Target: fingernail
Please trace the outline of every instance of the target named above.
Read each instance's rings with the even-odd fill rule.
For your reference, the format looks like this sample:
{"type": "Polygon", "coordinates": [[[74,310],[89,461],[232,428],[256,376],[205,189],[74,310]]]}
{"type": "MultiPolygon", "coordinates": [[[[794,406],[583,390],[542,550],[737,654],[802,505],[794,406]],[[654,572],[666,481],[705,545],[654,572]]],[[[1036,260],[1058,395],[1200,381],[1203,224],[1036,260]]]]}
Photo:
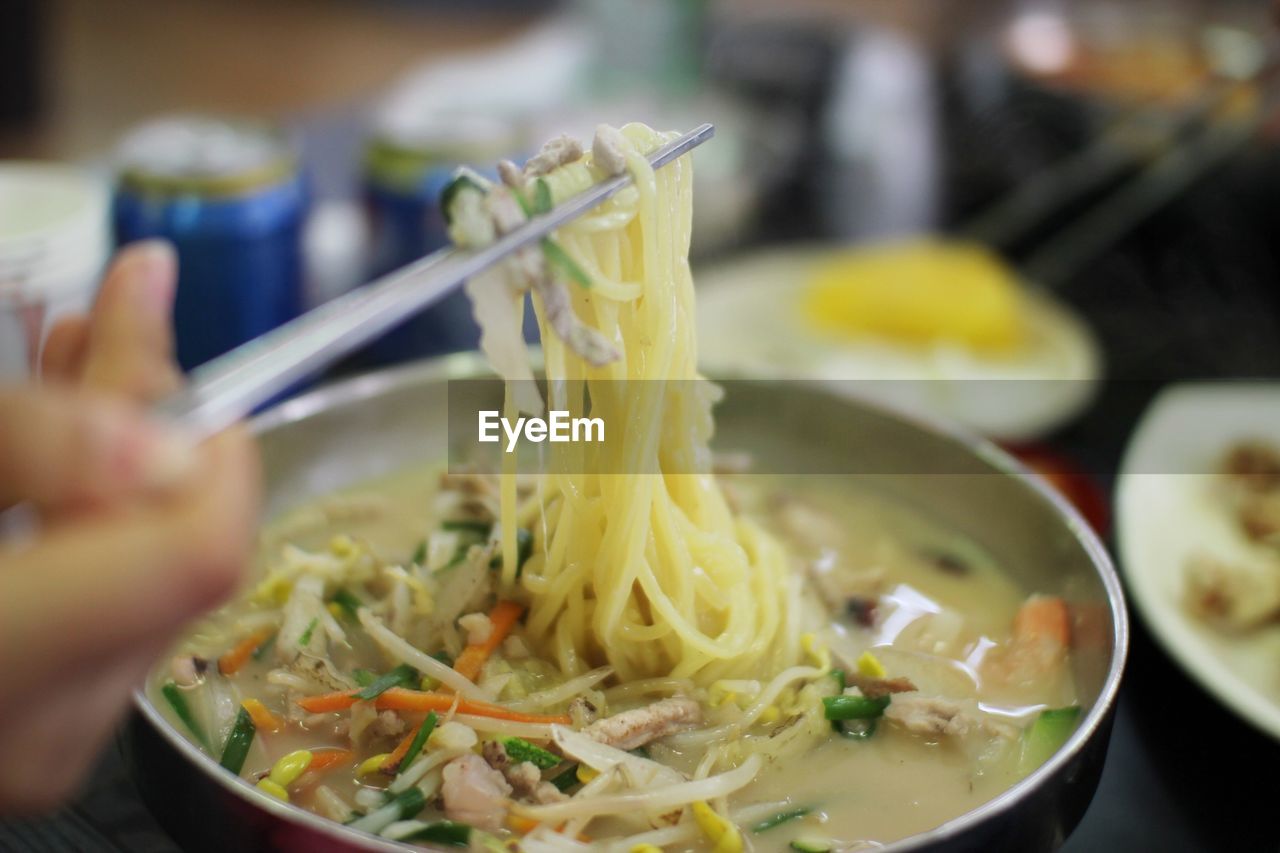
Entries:
{"type": "Polygon", "coordinates": [[[140,310],[150,313],[166,315],[171,310],[176,274],[177,257],[172,245],[166,241],[157,239],[141,241],[130,245],[127,250],[131,284],[130,288],[140,310]]]}

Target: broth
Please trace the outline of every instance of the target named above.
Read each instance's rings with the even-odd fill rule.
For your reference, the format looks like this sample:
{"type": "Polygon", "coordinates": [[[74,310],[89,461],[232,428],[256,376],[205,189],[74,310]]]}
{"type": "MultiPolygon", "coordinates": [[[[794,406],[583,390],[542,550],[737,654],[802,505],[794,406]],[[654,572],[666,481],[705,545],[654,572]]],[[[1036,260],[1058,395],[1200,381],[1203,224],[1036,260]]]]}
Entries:
{"type": "MultiPolygon", "coordinates": [[[[892,677],[908,677],[915,690],[892,696],[889,708],[913,695],[943,697],[964,707],[966,731],[921,732],[886,717],[866,740],[841,737],[823,720],[809,748],[768,760],[756,780],[729,797],[728,812],[756,850],[783,850],[798,837],[819,837],[844,850],[904,838],[963,814],[1007,789],[1030,769],[1023,755],[1028,730],[1044,709],[1072,705],[1076,700],[1066,661],[1060,656],[1016,656],[1010,633],[1027,596],[977,544],[912,511],[836,477],[795,480],[752,475],[722,477],[726,492],[742,514],[759,519],[782,540],[810,580],[805,613],[835,612],[803,626],[816,659],[829,652],[836,667],[854,672],[867,649],[892,677]],[[810,813],[758,833],[751,828],[774,814],[805,808],[810,813]]],[[[426,534],[439,530],[440,472],[426,467],[340,493],[285,514],[264,528],[258,560],[262,573],[278,564],[286,546],[322,553],[356,544],[391,564],[407,564],[426,534]]],[[[305,715],[289,704],[298,696],[278,655],[269,648],[230,677],[219,676],[213,663],[189,695],[198,720],[220,744],[230,727],[227,710],[249,696],[258,698],[286,724],[284,730],[255,737],[240,774],[253,782],[268,773],[280,757],[297,749],[351,748],[352,717],[346,712],[305,715]],[[215,691],[224,695],[196,702],[196,691],[215,691]]],[[[370,724],[386,731],[358,739],[354,759],[331,773],[306,773],[290,791],[290,802],[340,818],[329,793],[355,810],[371,811],[379,804],[371,795],[391,781],[385,774],[357,777],[354,767],[370,756],[389,752],[424,715],[408,712],[370,724]]],[[[280,598],[259,585],[202,623],[182,644],[178,654],[212,662],[254,629],[279,625],[280,598]]],[[[384,672],[394,663],[349,619],[343,622],[350,646],[330,645],[331,662],[341,675],[362,668],[384,672]]],[[[694,776],[708,749],[683,733],[647,745],[650,758],[694,776]]],[[[496,656],[520,671],[495,698],[501,702],[563,682],[551,665],[505,659],[505,645],[496,656]]],[[[749,707],[752,697],[713,687],[695,692],[714,724],[724,725],[728,706],[749,707]]],[[[790,722],[781,697],[782,718],[734,735],[747,752],[759,745],[768,756],[768,741],[790,722]]],[[[631,822],[604,816],[591,821],[587,836],[602,841],[643,831],[631,822]]],[[[646,702],[606,681],[592,699],[614,713],[646,702]]],[[[174,675],[169,665],[154,673],[148,689],[179,730],[187,731],[159,691],[174,675]]],[[[708,837],[695,831],[664,849],[710,850],[708,837]]],[[[433,801],[419,817],[433,821],[444,815],[433,801]]],[[[516,838],[506,826],[496,835],[516,838]]]]}

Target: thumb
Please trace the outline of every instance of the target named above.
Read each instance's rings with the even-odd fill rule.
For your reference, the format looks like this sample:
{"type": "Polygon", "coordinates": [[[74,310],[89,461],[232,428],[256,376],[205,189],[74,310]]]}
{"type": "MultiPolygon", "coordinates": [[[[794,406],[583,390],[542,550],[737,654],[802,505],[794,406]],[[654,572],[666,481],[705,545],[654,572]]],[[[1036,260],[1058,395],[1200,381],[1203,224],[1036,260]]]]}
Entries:
{"type": "Polygon", "coordinates": [[[0,388],[0,507],[25,500],[42,507],[63,507],[99,503],[117,495],[165,487],[191,468],[192,448],[178,433],[144,417],[140,411],[115,400],[53,388],[38,389],[0,388]]]}

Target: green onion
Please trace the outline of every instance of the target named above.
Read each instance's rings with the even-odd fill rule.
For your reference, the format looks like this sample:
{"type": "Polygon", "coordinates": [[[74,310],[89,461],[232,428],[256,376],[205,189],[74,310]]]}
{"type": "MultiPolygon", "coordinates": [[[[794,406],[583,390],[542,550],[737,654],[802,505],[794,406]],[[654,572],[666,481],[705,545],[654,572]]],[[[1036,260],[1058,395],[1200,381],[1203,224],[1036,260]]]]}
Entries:
{"type": "Polygon", "coordinates": [[[1025,775],[1046,762],[1065,742],[1075,728],[1081,713],[1080,706],[1069,706],[1061,708],[1042,711],[1023,736],[1021,752],[1019,759],[1019,771],[1025,775]]]}
{"type": "Polygon", "coordinates": [[[407,664],[401,664],[379,677],[355,694],[356,698],[363,700],[373,700],[392,687],[413,686],[419,679],[419,674],[415,669],[407,664]]]}
{"type": "Polygon", "coordinates": [[[443,188],[440,198],[441,211],[446,224],[452,224],[453,218],[451,210],[454,200],[460,190],[470,188],[484,195],[486,191],[482,186],[466,174],[462,173],[458,175],[443,188]]]}
{"type": "Polygon", "coordinates": [[[431,655],[431,657],[448,667],[452,667],[454,663],[453,658],[445,651],[442,650],[431,655]]]}
{"type": "Polygon", "coordinates": [[[446,820],[442,820],[425,826],[398,838],[399,841],[422,841],[446,846],[463,847],[469,847],[472,831],[472,827],[466,824],[446,820]]]}
{"type": "Polygon", "coordinates": [[[308,646],[312,637],[313,633],[318,621],[318,617],[313,617],[299,637],[298,644],[302,647],[308,646]]]}
{"type": "Polygon", "coordinates": [[[874,697],[843,695],[823,697],[825,718],[832,721],[832,728],[844,737],[858,740],[870,738],[876,731],[878,719],[890,703],[890,696],[874,697]]]}
{"type": "Polygon", "coordinates": [[[247,710],[241,706],[236,717],[232,728],[224,746],[220,762],[221,766],[229,770],[236,775],[240,774],[256,733],[256,728],[247,710]]]}
{"type": "Polygon", "coordinates": [[[397,821],[411,818],[420,812],[426,805],[426,796],[420,787],[413,786],[394,797],[385,805],[348,824],[354,828],[373,833],[377,833],[387,826],[397,821]]]}
{"type": "MultiPolygon", "coordinates": [[[[532,532],[524,528],[518,528],[516,532],[517,548],[517,564],[516,577],[520,578],[524,565],[532,554],[533,540],[532,532]]],[[[501,554],[497,554],[490,559],[489,569],[499,569],[502,565],[502,559],[501,554]]]]}
{"type": "Polygon", "coordinates": [[[752,832],[757,833],[761,833],[793,820],[804,817],[811,813],[811,809],[806,807],[781,812],[770,817],[766,818],[755,824],[752,828],[752,832]]]}
{"type": "Polygon", "coordinates": [[[642,746],[628,751],[632,755],[643,758],[648,759],[650,758],[650,754],[646,747],[642,746]]]}
{"type": "Polygon", "coordinates": [[[349,617],[354,620],[358,618],[357,613],[358,609],[364,606],[363,602],[347,589],[343,588],[336,591],[331,599],[334,603],[338,604],[349,617]]]}
{"type": "Polygon", "coordinates": [[[253,660],[258,661],[264,659],[269,650],[274,647],[278,636],[278,632],[273,634],[262,643],[253,652],[251,656],[253,660]]]}
{"type": "Polygon", "coordinates": [[[437,714],[432,710],[419,728],[408,750],[398,766],[396,772],[401,772],[410,766],[414,759],[418,756],[437,723],[437,714]]]}
{"type": "Polygon", "coordinates": [[[832,679],[837,684],[837,694],[843,694],[843,692],[847,687],[845,671],[838,669],[832,669],[829,674],[832,679]]]}
{"type": "Polygon", "coordinates": [[[372,684],[376,679],[378,675],[370,670],[361,668],[357,669],[352,672],[352,677],[359,687],[366,687],[372,684]]]}
{"type": "Polygon", "coordinates": [[[563,772],[552,779],[551,782],[560,792],[565,792],[571,788],[578,784],[577,771],[577,765],[571,765],[563,772]]]}
{"type": "Polygon", "coordinates": [[[473,519],[456,519],[454,520],[446,520],[441,523],[442,529],[447,531],[471,533],[483,538],[488,536],[492,528],[492,523],[473,519]]]}
{"type": "Polygon", "coordinates": [[[828,839],[814,838],[798,838],[790,842],[790,847],[798,853],[827,853],[832,850],[835,843],[828,839]]]}
{"type": "Polygon", "coordinates": [[[553,203],[550,187],[545,178],[539,177],[534,184],[534,188],[532,205],[533,213],[539,215],[546,214],[552,209],[553,203]]]}
{"type": "Polygon", "coordinates": [[[412,555],[411,562],[417,565],[425,565],[427,552],[427,540],[424,539],[419,542],[412,555]]]}
{"type": "Polygon", "coordinates": [[[549,238],[544,238],[541,243],[542,248],[550,266],[560,271],[567,278],[585,288],[590,288],[592,284],[590,277],[565,250],[549,238]]]}
{"type": "Polygon", "coordinates": [[[212,747],[203,729],[196,721],[183,695],[181,690],[175,682],[169,681],[162,686],[161,692],[178,718],[207,750],[212,752],[212,747]]]}
{"type": "Polygon", "coordinates": [[[888,695],[874,698],[864,696],[841,695],[822,698],[826,719],[834,721],[853,720],[871,720],[880,717],[891,701],[888,695]]]}
{"type": "Polygon", "coordinates": [[[513,736],[501,737],[499,741],[512,762],[517,764],[526,761],[531,762],[541,770],[551,769],[561,763],[562,759],[558,756],[521,738],[513,736]]]}

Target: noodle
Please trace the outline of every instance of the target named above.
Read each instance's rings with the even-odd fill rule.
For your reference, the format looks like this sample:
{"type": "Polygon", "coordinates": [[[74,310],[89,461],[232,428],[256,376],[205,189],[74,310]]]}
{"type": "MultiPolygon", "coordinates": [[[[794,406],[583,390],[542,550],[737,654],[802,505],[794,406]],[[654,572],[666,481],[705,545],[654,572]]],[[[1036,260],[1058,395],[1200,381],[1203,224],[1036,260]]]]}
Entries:
{"type": "MultiPolygon", "coordinates": [[[[751,677],[779,672],[800,658],[789,611],[795,600],[782,548],[756,524],[734,516],[709,469],[713,394],[697,373],[693,285],[687,260],[691,231],[691,163],[685,157],[655,173],[643,155],[670,137],[633,123],[622,130],[635,192],[622,192],[591,217],[563,227],[556,238],[592,280],[592,288],[571,285],[572,311],[620,351],[615,362],[596,367],[557,336],[543,299],[535,292],[533,301],[541,329],[552,408],[603,419],[608,428],[623,432],[622,440],[590,447],[592,465],[583,465],[580,445],[554,445],[534,505],[517,508],[513,453],[504,458],[500,520],[505,584],[519,584],[530,602],[529,638],[570,677],[604,664],[613,667],[621,682],[670,677],[706,685],[722,677],[751,677]],[[519,583],[515,577],[515,543],[519,517],[548,519],[534,526],[534,555],[519,583]]],[[[581,190],[590,155],[547,176],[557,193],[581,190]]],[[[509,390],[506,407],[510,416],[517,397],[509,390]]]]}

